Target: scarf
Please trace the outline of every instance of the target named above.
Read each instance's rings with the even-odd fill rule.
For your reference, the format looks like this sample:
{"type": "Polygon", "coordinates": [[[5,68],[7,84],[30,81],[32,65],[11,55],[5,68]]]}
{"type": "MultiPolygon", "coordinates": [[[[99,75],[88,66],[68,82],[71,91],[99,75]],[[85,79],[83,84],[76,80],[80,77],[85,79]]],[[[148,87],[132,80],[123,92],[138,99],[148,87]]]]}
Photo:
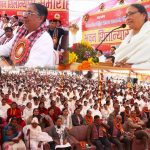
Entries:
{"type": "Polygon", "coordinates": [[[59,128],[55,125],[56,132],[61,140],[62,139],[63,139],[64,132],[65,128],[66,127],[62,126],[59,128]]]}
{"type": "Polygon", "coordinates": [[[14,42],[12,47],[13,47],[12,51],[11,52],[11,57],[10,55],[11,61],[12,61],[14,65],[23,65],[27,62],[30,52],[30,51],[34,44],[37,40],[47,29],[46,25],[44,22],[39,28],[31,33],[26,39],[26,45],[27,45],[24,53],[26,54],[21,54],[20,58],[16,58],[16,54],[17,56],[16,52],[18,47],[19,47],[18,43],[22,41],[20,40],[23,40],[28,33],[28,32],[24,25],[19,29],[17,33],[18,33],[16,38],[14,42]],[[23,55],[25,56],[22,56],[23,55]]]}
{"type": "Polygon", "coordinates": [[[133,122],[134,124],[135,122],[135,124],[139,122],[138,118],[136,117],[130,117],[133,122]]]}
{"type": "Polygon", "coordinates": [[[113,124],[115,128],[121,132],[122,135],[124,132],[123,126],[122,126],[121,122],[117,122],[116,118],[115,120],[114,118],[113,124]]]}
{"type": "Polygon", "coordinates": [[[91,125],[93,122],[93,117],[91,116],[87,116],[86,114],[85,119],[87,125],[91,125]]]}
{"type": "Polygon", "coordinates": [[[106,134],[106,129],[103,127],[98,125],[98,129],[97,127],[94,123],[93,125],[92,132],[92,139],[99,139],[99,137],[104,137],[106,134]]]}

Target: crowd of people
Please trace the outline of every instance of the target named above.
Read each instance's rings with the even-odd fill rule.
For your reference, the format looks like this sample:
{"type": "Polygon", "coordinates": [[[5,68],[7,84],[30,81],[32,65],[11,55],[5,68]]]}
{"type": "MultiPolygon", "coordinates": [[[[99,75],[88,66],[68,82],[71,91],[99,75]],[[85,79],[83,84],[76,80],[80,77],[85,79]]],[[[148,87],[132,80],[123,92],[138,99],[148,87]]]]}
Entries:
{"type": "Polygon", "coordinates": [[[36,3],[33,3],[28,5],[26,10],[21,14],[23,15],[17,16],[18,15],[9,16],[6,14],[1,14],[0,17],[0,56],[6,57],[8,64],[18,65],[32,67],[38,67],[36,66],[45,67],[52,67],[58,64],[59,64],[59,58],[67,48],[68,46],[68,33],[67,29],[63,28],[63,25],[61,24],[61,20],[58,20],[52,17],[49,21],[47,17],[48,15],[48,11],[46,7],[40,4],[36,3]],[[23,47],[21,43],[25,43],[23,47]]]}
{"type": "Polygon", "coordinates": [[[133,84],[125,79],[121,79],[105,78],[102,85],[102,97],[99,96],[99,82],[98,78],[89,78],[81,73],[77,74],[73,72],[64,72],[40,70],[36,70],[22,70],[15,72],[3,72],[0,77],[0,130],[1,128],[0,137],[0,141],[3,149],[14,149],[12,150],[29,148],[32,150],[42,150],[45,143],[48,143],[51,149],[71,149],[72,143],[70,137],[69,131],[76,126],[80,126],[84,125],[88,126],[87,137],[87,145],[95,144],[97,150],[106,149],[110,150],[112,143],[120,150],[124,149],[123,148],[121,143],[125,143],[125,150],[131,150],[132,140],[134,137],[139,138],[145,142],[145,149],[148,150],[148,146],[150,122],[150,97],[149,93],[150,87],[137,84],[133,84]]]}

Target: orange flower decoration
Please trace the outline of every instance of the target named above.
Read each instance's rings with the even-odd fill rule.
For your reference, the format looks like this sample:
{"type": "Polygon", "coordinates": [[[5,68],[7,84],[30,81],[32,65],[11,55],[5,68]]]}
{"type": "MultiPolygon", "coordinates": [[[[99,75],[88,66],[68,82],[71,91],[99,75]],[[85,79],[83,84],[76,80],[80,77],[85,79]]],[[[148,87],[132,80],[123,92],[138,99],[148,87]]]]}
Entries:
{"type": "Polygon", "coordinates": [[[69,64],[67,65],[58,65],[58,70],[61,70],[59,71],[64,70],[69,70],[70,69],[70,65],[69,64]]]}
{"type": "Polygon", "coordinates": [[[90,70],[91,67],[89,62],[88,61],[84,61],[81,63],[82,64],[78,66],[78,70],[90,70]]]}

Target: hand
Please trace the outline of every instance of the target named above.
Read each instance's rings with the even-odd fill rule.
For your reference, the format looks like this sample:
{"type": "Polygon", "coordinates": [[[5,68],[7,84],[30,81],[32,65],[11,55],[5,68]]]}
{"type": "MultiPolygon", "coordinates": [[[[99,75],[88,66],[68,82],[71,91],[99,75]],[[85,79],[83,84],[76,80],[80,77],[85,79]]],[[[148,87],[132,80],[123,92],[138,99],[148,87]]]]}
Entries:
{"type": "Polygon", "coordinates": [[[40,148],[42,144],[41,140],[38,144],[38,148],[40,148]]]}
{"type": "Polygon", "coordinates": [[[121,67],[123,64],[120,62],[116,62],[115,65],[117,67],[121,67]]]}
{"type": "Polygon", "coordinates": [[[123,140],[124,136],[122,136],[121,135],[120,140],[123,140]]]}
{"type": "Polygon", "coordinates": [[[125,58],[119,62],[122,64],[125,64],[126,63],[128,59],[126,58],[125,58]]]}
{"type": "Polygon", "coordinates": [[[19,143],[19,139],[13,139],[12,141],[15,143],[19,143]]]}
{"type": "Polygon", "coordinates": [[[60,145],[60,141],[58,140],[55,141],[56,145],[60,145]]]}
{"type": "Polygon", "coordinates": [[[127,68],[131,68],[131,64],[126,64],[128,63],[124,64],[123,63],[122,67],[127,68]]]}
{"type": "Polygon", "coordinates": [[[93,144],[90,142],[88,142],[88,145],[91,146],[93,144]]]}
{"type": "Polygon", "coordinates": [[[67,142],[67,140],[64,140],[63,142],[64,146],[67,142]]]}

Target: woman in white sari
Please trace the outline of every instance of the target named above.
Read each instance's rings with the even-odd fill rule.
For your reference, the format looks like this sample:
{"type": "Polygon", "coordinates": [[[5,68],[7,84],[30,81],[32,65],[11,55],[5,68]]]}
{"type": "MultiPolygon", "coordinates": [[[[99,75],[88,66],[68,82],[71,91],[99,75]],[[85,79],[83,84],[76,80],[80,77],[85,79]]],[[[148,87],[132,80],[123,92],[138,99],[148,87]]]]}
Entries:
{"type": "Polygon", "coordinates": [[[121,67],[133,68],[142,69],[150,69],[150,55],[149,51],[150,47],[150,21],[148,21],[148,14],[144,6],[140,4],[132,4],[127,8],[126,15],[126,23],[129,27],[131,30],[129,34],[124,40],[116,51],[115,60],[116,66],[121,67]]]}

